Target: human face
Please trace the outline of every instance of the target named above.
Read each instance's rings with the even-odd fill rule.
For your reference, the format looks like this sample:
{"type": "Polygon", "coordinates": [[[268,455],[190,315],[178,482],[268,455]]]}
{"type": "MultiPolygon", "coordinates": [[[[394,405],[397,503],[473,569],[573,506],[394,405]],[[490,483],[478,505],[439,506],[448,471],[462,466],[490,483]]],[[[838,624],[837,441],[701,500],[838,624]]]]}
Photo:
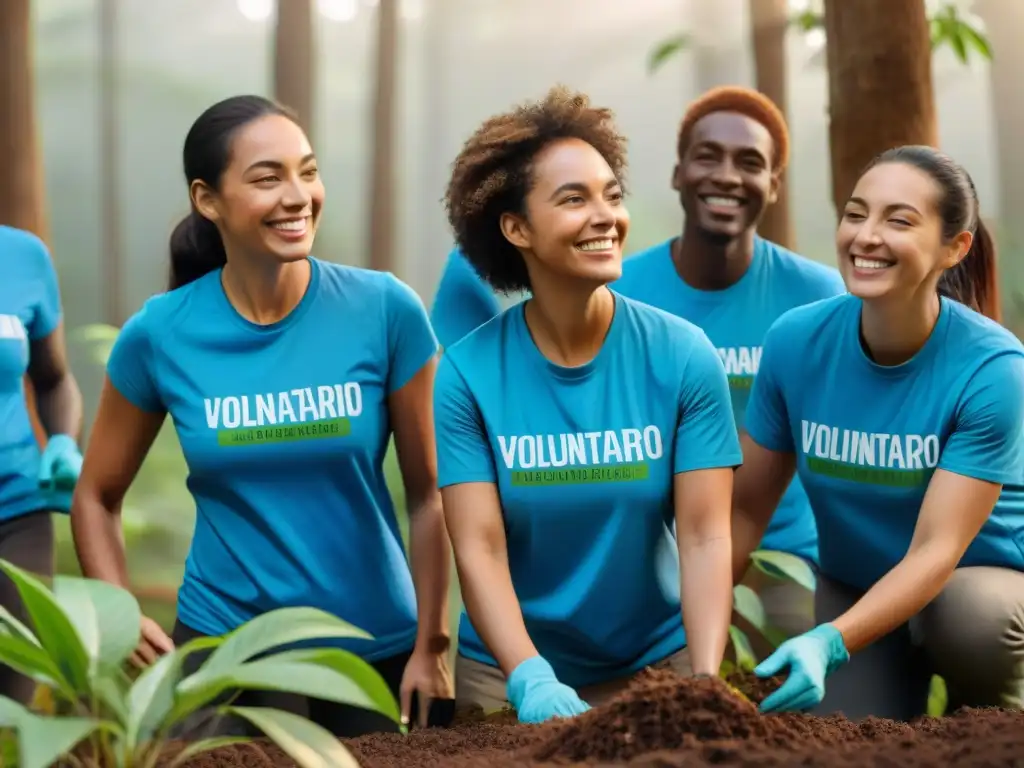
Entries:
{"type": "Polygon", "coordinates": [[[310,144],[303,130],[286,116],[270,115],[256,120],[241,128],[233,138],[230,162],[221,176],[219,189],[215,190],[200,182],[193,185],[193,198],[199,211],[218,225],[227,249],[283,263],[304,259],[310,254],[325,195],[325,191],[310,144]]]}
{"type": "Polygon", "coordinates": [[[673,172],[672,187],[678,192],[687,220],[695,223],[699,231],[715,239],[727,242],[738,238],[756,226],[768,205],[776,201],[780,177],[772,169],[774,142],[768,130],[759,122],[742,114],[731,112],[714,112],[698,120],[692,128],[690,140],[673,172]]]}
{"type": "Polygon", "coordinates": [[[942,272],[956,264],[968,251],[972,240],[970,232],[962,232],[948,242],[943,241],[943,223],[938,211],[942,190],[927,173],[900,161],[875,165],[860,178],[844,210],[837,230],[836,241],[839,268],[849,292],[865,300],[891,296],[910,296],[920,293],[934,294],[942,272]]]}
{"type": "Polygon", "coordinates": [[[526,217],[506,213],[502,218],[502,229],[507,239],[524,253],[532,281],[536,284],[538,275],[545,273],[601,285],[613,282],[621,276],[623,246],[629,227],[629,215],[623,203],[623,192],[612,170],[601,154],[591,145],[579,139],[565,139],[550,144],[537,154],[532,165],[532,185],[525,202],[526,217]]]}

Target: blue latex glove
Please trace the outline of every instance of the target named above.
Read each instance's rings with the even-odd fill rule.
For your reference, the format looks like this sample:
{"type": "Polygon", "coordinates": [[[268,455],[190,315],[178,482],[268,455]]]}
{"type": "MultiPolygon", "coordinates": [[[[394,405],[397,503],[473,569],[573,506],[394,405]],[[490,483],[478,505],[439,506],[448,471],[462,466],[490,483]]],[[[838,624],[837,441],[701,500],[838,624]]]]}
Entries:
{"type": "Polygon", "coordinates": [[[755,675],[764,678],[773,676],[789,667],[789,673],[784,683],[761,703],[760,711],[764,713],[790,711],[804,711],[813,708],[824,699],[826,677],[847,662],[850,658],[841,634],[834,625],[826,623],[785,642],[754,670],[755,675]]]}
{"type": "Polygon", "coordinates": [[[48,490],[68,491],[73,489],[80,475],[83,459],[77,444],[74,439],[67,435],[58,434],[50,436],[42,454],[38,475],[39,486],[48,490]]]}
{"type": "Polygon", "coordinates": [[[540,723],[556,717],[571,717],[584,713],[590,708],[573,689],[559,682],[550,664],[540,656],[535,656],[520,663],[508,677],[506,688],[508,698],[516,710],[519,721],[525,723],[540,723]]]}

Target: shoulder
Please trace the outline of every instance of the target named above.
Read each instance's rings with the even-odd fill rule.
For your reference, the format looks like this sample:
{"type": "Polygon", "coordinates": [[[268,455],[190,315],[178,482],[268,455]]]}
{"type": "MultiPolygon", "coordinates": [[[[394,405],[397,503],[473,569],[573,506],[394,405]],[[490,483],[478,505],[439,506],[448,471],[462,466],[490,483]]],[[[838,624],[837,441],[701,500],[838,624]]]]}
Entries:
{"type": "Polygon", "coordinates": [[[418,294],[406,283],[392,273],[318,260],[314,260],[321,272],[321,284],[330,292],[342,294],[349,300],[354,296],[368,297],[374,296],[388,304],[422,304],[418,294]]]}
{"type": "Polygon", "coordinates": [[[627,350],[637,350],[647,360],[647,364],[660,369],[682,371],[692,365],[706,365],[718,360],[718,353],[706,333],[697,325],[678,316],[624,296],[618,295],[619,302],[617,310],[622,312],[623,331],[619,343],[625,346],[627,350]]]}
{"type": "Polygon", "coordinates": [[[699,326],[678,316],[619,293],[613,288],[618,298],[617,311],[623,312],[623,320],[631,331],[651,336],[651,343],[656,344],[669,339],[706,340],[706,334],[699,326]]]}
{"type": "Polygon", "coordinates": [[[768,240],[760,239],[761,244],[767,256],[772,262],[773,268],[783,274],[791,290],[800,292],[811,301],[846,293],[845,285],[839,272],[835,267],[826,265],[792,251],[768,240]]]}
{"type": "Polygon", "coordinates": [[[1024,346],[1014,334],[1001,325],[954,300],[942,298],[944,310],[950,312],[950,320],[946,337],[943,341],[942,350],[954,360],[967,365],[972,376],[979,373],[984,380],[993,375],[1008,378],[1000,385],[1008,397],[1012,397],[1018,389],[1024,398],[1024,387],[1018,387],[1010,383],[1019,377],[1024,365],[1024,346]]]}
{"type": "Polygon", "coordinates": [[[443,355],[453,366],[459,369],[485,368],[486,365],[481,366],[481,361],[494,360],[502,355],[507,342],[509,332],[515,322],[521,321],[522,306],[514,305],[478,326],[449,347],[446,347],[443,355]]]}
{"type": "Polygon", "coordinates": [[[49,250],[41,238],[26,230],[0,225],[0,253],[3,257],[4,263],[3,270],[5,274],[10,274],[15,269],[19,268],[33,274],[38,274],[52,271],[52,263],[49,250]]]}

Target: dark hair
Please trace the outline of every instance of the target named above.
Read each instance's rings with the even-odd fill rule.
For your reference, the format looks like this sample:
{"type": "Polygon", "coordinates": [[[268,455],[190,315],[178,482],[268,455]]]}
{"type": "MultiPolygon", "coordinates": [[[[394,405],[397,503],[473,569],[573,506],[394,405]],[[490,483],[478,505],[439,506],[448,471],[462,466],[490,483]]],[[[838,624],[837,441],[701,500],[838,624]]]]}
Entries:
{"type": "Polygon", "coordinates": [[[458,246],[477,272],[495,291],[506,294],[530,288],[530,280],[522,254],[503,235],[500,225],[501,215],[508,212],[524,213],[524,200],[531,187],[530,171],[533,159],[545,146],[562,139],[575,138],[587,142],[601,154],[622,185],[626,168],[626,140],[615,128],[611,109],[592,107],[588,96],[557,86],[549,91],[543,100],[522,105],[507,113],[491,117],[470,137],[455,160],[445,197],[446,210],[458,246]]]}
{"type": "MultiPolygon", "coordinates": [[[[191,126],[184,143],[183,154],[184,175],[190,188],[194,181],[200,180],[217,190],[223,173],[230,161],[232,141],[238,130],[253,121],[268,115],[279,115],[295,119],[288,109],[264,97],[252,95],[242,95],[223,100],[206,109],[191,126]]],[[[170,238],[170,266],[169,289],[173,290],[189,283],[223,266],[226,262],[226,254],[220,234],[215,224],[201,215],[193,205],[189,214],[175,227],[170,238]]]]}
{"type": "Polygon", "coordinates": [[[943,274],[939,283],[939,293],[957,301],[1000,323],[1001,317],[995,242],[980,218],[980,209],[977,192],[972,178],[964,168],[946,154],[929,146],[911,145],[894,148],[882,153],[868,165],[864,172],[882,163],[902,163],[918,169],[931,177],[941,190],[938,206],[938,212],[942,222],[942,236],[947,242],[965,230],[973,234],[972,244],[968,252],[958,263],[943,274]]]}

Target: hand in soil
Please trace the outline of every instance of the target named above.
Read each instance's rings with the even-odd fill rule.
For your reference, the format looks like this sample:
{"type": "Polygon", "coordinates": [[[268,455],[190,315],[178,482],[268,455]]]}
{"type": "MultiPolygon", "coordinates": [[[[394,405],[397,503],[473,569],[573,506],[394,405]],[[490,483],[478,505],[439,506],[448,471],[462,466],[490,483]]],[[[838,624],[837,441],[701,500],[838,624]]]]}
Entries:
{"type": "Polygon", "coordinates": [[[421,728],[427,727],[432,702],[442,700],[454,700],[454,687],[448,659],[447,648],[439,653],[429,649],[415,648],[407,663],[400,687],[401,723],[408,725],[412,708],[414,694],[418,697],[417,726],[421,728]]]}
{"type": "Polygon", "coordinates": [[[517,711],[519,721],[523,723],[540,723],[559,717],[573,717],[587,711],[591,708],[579,697],[575,690],[559,682],[550,664],[540,656],[535,656],[520,663],[509,676],[507,683],[507,692],[509,700],[517,711]]]}
{"type": "Polygon", "coordinates": [[[130,661],[135,667],[142,669],[152,664],[161,656],[174,650],[174,643],[159,624],[146,616],[142,617],[140,639],[135,651],[130,655],[130,661]]]}
{"type": "Polygon", "coordinates": [[[786,641],[754,670],[757,677],[766,678],[775,676],[788,667],[789,673],[785,682],[760,704],[761,713],[806,711],[823,701],[826,677],[850,659],[840,632],[831,624],[822,624],[806,633],[786,641]]]}

